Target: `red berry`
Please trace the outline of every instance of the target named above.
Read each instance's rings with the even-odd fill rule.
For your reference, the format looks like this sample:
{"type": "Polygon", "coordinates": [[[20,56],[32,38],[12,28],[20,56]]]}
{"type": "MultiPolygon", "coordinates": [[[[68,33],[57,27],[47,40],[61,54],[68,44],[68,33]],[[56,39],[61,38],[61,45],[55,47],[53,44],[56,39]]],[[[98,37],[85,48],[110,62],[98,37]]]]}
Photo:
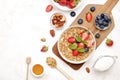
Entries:
{"type": "Polygon", "coordinates": [[[92,15],[89,11],[86,15],[86,18],[87,22],[91,22],[92,20],[92,15]]]}
{"type": "Polygon", "coordinates": [[[46,8],[46,12],[48,12],[52,11],[53,7],[52,5],[48,5],[46,8]]]}
{"type": "Polygon", "coordinates": [[[60,0],[59,3],[60,5],[65,6],[67,5],[67,0],[60,0]]]}
{"type": "Polygon", "coordinates": [[[82,37],[81,35],[82,39],[83,40],[88,40],[89,38],[89,34],[86,32],[82,33],[82,37]]]}
{"type": "Polygon", "coordinates": [[[71,1],[68,5],[68,7],[72,9],[73,8],[75,7],[74,3],[72,2],[71,1]]]}
{"type": "Polygon", "coordinates": [[[74,43],[76,41],[74,37],[69,37],[68,40],[69,43],[74,43]]]}
{"type": "Polygon", "coordinates": [[[84,48],[86,46],[82,43],[78,43],[78,48],[84,48]]]}
{"type": "Polygon", "coordinates": [[[87,47],[91,47],[93,44],[93,40],[87,40],[87,47]]]}
{"type": "Polygon", "coordinates": [[[110,47],[113,45],[113,40],[109,39],[106,40],[106,45],[110,47]]]}
{"type": "Polygon", "coordinates": [[[72,52],[73,56],[78,56],[79,52],[77,50],[73,50],[72,52]]]}

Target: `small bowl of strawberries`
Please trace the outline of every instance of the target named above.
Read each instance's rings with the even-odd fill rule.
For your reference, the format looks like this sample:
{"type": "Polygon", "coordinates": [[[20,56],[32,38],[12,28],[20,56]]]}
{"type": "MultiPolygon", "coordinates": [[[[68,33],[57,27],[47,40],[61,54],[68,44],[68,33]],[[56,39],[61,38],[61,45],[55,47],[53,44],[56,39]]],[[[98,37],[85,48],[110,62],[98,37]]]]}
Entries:
{"type": "Polygon", "coordinates": [[[60,9],[65,11],[69,11],[77,8],[80,4],[81,0],[51,0],[56,7],[60,9]]]}
{"type": "Polygon", "coordinates": [[[66,61],[73,64],[78,64],[86,62],[92,55],[96,47],[96,41],[92,32],[85,27],[77,25],[73,26],[65,30],[61,35],[58,41],[58,45],[56,46],[58,46],[58,50],[61,57],[66,61]]]}

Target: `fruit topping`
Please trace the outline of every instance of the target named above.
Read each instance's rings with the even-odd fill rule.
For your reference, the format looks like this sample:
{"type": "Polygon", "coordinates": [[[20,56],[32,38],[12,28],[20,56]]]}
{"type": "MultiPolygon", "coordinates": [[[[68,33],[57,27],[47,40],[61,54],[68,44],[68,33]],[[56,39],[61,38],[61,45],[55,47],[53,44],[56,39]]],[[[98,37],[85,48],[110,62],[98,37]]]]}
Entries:
{"type": "Polygon", "coordinates": [[[79,52],[77,50],[73,50],[72,52],[73,56],[78,56],[79,52]]]}
{"type": "Polygon", "coordinates": [[[110,15],[109,17],[107,14],[101,13],[103,14],[98,15],[95,20],[95,24],[97,28],[101,30],[105,30],[109,28],[111,21],[110,15]]]}
{"type": "Polygon", "coordinates": [[[92,15],[89,11],[86,15],[86,20],[87,22],[91,22],[92,20],[92,15]]]}
{"type": "Polygon", "coordinates": [[[79,19],[78,22],[78,24],[82,24],[83,23],[83,19],[79,19]]]}
{"type": "Polygon", "coordinates": [[[69,43],[74,43],[76,41],[74,37],[69,37],[68,40],[69,43]]]}
{"type": "Polygon", "coordinates": [[[48,50],[48,46],[46,46],[44,45],[41,50],[41,52],[47,52],[48,50]]]}
{"type": "Polygon", "coordinates": [[[78,48],[84,48],[85,47],[84,43],[78,43],[78,48]]]}
{"type": "Polygon", "coordinates": [[[96,10],[94,6],[90,8],[90,11],[93,12],[96,10]]]}
{"type": "Polygon", "coordinates": [[[52,11],[53,7],[52,5],[48,5],[46,8],[46,12],[48,12],[52,11]]]}
{"type": "Polygon", "coordinates": [[[64,15],[59,13],[55,13],[52,17],[52,24],[57,28],[59,28],[63,27],[66,21],[66,19],[64,15]]]}
{"type": "Polygon", "coordinates": [[[100,34],[98,33],[96,33],[95,36],[95,38],[100,38],[100,34]]]}
{"type": "Polygon", "coordinates": [[[77,14],[73,11],[69,13],[71,14],[70,15],[73,17],[77,14]]]}
{"type": "Polygon", "coordinates": [[[80,1],[81,0],[55,0],[53,1],[61,5],[62,6],[68,7],[68,8],[72,9],[76,7],[80,1]]]}
{"type": "Polygon", "coordinates": [[[87,47],[84,48],[86,53],[87,52],[89,51],[89,48],[87,47]]]}
{"type": "Polygon", "coordinates": [[[110,47],[113,45],[113,40],[109,39],[106,40],[106,45],[110,47]]]}

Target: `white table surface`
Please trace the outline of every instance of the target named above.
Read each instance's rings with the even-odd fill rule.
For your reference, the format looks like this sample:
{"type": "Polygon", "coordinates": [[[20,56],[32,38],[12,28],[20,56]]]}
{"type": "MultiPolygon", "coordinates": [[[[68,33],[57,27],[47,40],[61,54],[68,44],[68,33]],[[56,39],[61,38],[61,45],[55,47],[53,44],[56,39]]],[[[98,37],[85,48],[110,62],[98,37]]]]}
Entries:
{"type": "Polygon", "coordinates": [[[107,1],[105,0],[82,0],[81,4],[78,9],[75,10],[76,14],[76,16],[74,17],[69,16],[70,12],[61,11],[54,7],[54,9],[50,12],[49,13],[45,12],[46,6],[49,4],[51,4],[50,0],[0,0],[0,80],[25,80],[26,76],[26,65],[25,61],[27,56],[30,56],[32,59],[32,63],[31,61],[30,68],[34,63],[39,63],[43,65],[45,69],[45,73],[43,77],[41,78],[35,78],[29,71],[29,80],[67,80],[62,74],[55,69],[53,69],[48,66],[47,65],[45,61],[46,57],[50,56],[54,57],[57,61],[58,65],[59,66],[71,76],[76,80],[120,80],[119,75],[120,77],[120,34],[120,25],[119,27],[120,21],[120,0],[118,3],[114,8],[112,11],[115,23],[115,27],[112,32],[107,37],[113,39],[114,43],[115,44],[111,47],[106,47],[105,42],[106,38],[97,49],[94,54],[92,58],[88,61],[78,70],[74,70],[53,54],[52,49],[52,48],[54,44],[58,39],[61,33],[68,27],[86,5],[91,3],[98,4],[103,4],[107,1]],[[96,60],[100,55],[109,55],[118,56],[118,58],[116,62],[113,67],[109,70],[105,72],[97,72],[93,70],[92,66],[96,60]],[[64,13],[67,17],[67,23],[63,30],[56,30],[55,28],[56,35],[53,39],[49,34],[49,30],[54,28],[50,26],[50,20],[49,20],[51,16],[54,12],[60,12],[64,13]],[[41,53],[40,50],[43,45],[47,45],[49,46],[49,50],[45,53],[41,53]],[[86,66],[91,68],[91,72],[88,74],[85,70],[86,66]],[[45,37],[47,41],[44,43],[39,40],[42,38],[45,37]]]}

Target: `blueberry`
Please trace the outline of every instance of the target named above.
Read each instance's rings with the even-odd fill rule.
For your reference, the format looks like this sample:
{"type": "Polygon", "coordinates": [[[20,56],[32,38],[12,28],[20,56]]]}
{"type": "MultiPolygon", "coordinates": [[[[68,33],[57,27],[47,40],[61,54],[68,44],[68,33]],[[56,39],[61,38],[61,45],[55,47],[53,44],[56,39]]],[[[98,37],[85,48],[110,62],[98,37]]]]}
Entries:
{"type": "Polygon", "coordinates": [[[99,20],[98,23],[101,25],[103,22],[103,20],[99,20]]]}
{"type": "Polygon", "coordinates": [[[100,34],[98,33],[96,33],[95,37],[98,38],[100,38],[100,34]]]}
{"type": "Polygon", "coordinates": [[[100,25],[99,27],[102,31],[105,27],[103,25],[100,25]]]}
{"type": "Polygon", "coordinates": [[[77,14],[73,11],[69,13],[71,14],[70,15],[73,17],[77,14]]]}
{"type": "Polygon", "coordinates": [[[83,23],[83,19],[79,19],[78,22],[78,24],[82,24],[83,23]]]}
{"type": "Polygon", "coordinates": [[[94,12],[96,10],[95,7],[91,7],[90,10],[92,12],[94,12]]]}
{"type": "Polygon", "coordinates": [[[102,19],[101,16],[96,16],[98,17],[95,19],[100,20],[102,19]]]}
{"type": "Polygon", "coordinates": [[[101,16],[103,19],[105,15],[102,13],[101,16]]]}
{"type": "Polygon", "coordinates": [[[88,49],[90,48],[86,47],[84,48],[85,52],[88,52],[90,50],[88,49]]]}
{"type": "Polygon", "coordinates": [[[103,24],[105,27],[109,25],[109,23],[105,21],[103,21],[103,24]]]}

